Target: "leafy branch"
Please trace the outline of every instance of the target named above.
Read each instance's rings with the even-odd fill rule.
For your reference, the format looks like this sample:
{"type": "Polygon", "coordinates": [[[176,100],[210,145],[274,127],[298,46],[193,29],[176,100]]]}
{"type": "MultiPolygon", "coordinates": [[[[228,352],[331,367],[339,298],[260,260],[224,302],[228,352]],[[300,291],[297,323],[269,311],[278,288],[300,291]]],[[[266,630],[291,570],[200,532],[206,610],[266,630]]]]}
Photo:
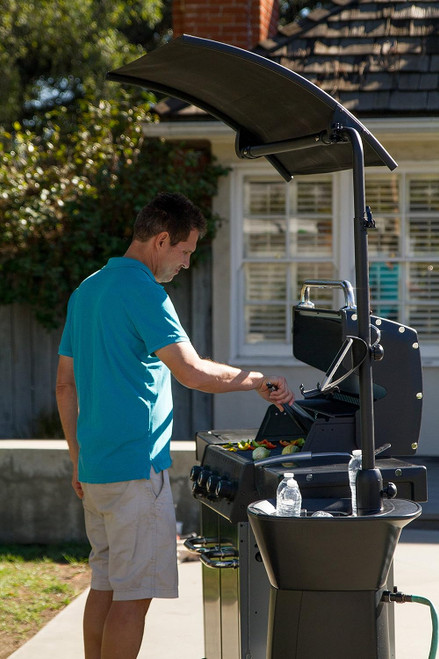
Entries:
{"type": "Polygon", "coordinates": [[[218,178],[226,173],[225,169],[212,162],[208,152],[158,140],[144,139],[142,123],[154,121],[148,105],[132,107],[126,99],[122,101],[81,102],[73,130],[71,114],[62,107],[46,115],[44,130],[39,134],[25,129],[15,122],[13,132],[0,135],[0,305],[16,302],[29,304],[38,320],[46,328],[54,328],[62,322],[68,296],[81,280],[102,266],[109,257],[123,253],[130,241],[133,222],[137,213],[157,192],[165,190],[184,193],[202,209],[208,221],[209,231],[205,241],[213,238],[219,218],[211,213],[211,199],[216,191],[218,178]]]}

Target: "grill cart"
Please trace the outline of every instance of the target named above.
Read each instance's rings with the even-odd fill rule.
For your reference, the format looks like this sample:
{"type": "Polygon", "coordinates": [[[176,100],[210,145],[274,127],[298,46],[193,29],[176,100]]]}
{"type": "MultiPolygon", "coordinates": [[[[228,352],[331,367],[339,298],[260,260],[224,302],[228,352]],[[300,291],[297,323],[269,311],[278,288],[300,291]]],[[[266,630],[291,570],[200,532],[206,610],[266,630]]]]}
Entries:
{"type": "Polygon", "coordinates": [[[385,601],[393,584],[392,569],[393,556],[402,528],[422,513],[418,501],[426,500],[426,469],[402,460],[416,452],[421,417],[422,387],[419,347],[415,330],[370,314],[367,233],[375,224],[365,200],[364,167],[384,165],[393,171],[397,164],[370,132],[338,102],[303,77],[258,55],[210,40],[184,36],[107,75],[110,80],[139,85],[193,103],[236,130],[236,154],[241,158],[265,157],[287,182],[294,175],[353,170],[355,278],[356,299],[348,281],[305,281],[301,300],[293,310],[293,349],[296,357],[324,373],[321,383],[302,391],[302,399],[282,412],[271,405],[258,429],[202,431],[196,436],[198,464],[192,469],[193,493],[201,501],[202,535],[186,544],[201,554],[205,621],[205,653],[207,659],[340,659],[344,657],[388,659],[394,656],[392,605],[385,601]],[[278,484],[292,463],[303,495],[303,517],[280,518],[270,513],[278,484]],[[342,288],[346,301],[341,309],[318,309],[312,301],[313,289],[323,287],[342,288]],[[362,466],[357,479],[358,516],[352,516],[347,466],[352,450],[362,450],[362,466]],[[256,438],[271,440],[271,456],[256,463],[239,442],[256,438]],[[282,456],[282,442],[301,439],[302,452],[282,456]],[[318,510],[331,511],[332,518],[311,517],[318,510]]]}

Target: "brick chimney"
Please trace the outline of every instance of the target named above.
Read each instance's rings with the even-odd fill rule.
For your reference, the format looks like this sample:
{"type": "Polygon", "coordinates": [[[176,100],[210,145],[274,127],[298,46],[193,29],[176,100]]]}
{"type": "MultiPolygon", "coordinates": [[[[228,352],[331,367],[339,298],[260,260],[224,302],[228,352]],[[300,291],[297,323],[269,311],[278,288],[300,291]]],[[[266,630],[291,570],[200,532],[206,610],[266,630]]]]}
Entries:
{"type": "Polygon", "coordinates": [[[184,33],[223,42],[246,49],[250,49],[266,38],[274,35],[277,31],[279,11],[278,0],[173,0],[173,32],[174,38],[184,33]]]}

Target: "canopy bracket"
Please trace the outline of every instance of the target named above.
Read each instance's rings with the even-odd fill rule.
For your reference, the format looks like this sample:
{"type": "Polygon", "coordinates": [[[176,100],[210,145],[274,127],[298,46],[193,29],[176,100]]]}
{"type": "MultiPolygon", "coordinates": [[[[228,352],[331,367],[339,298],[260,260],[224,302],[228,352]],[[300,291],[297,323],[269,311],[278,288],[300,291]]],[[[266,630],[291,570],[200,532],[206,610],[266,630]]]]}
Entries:
{"type": "Polygon", "coordinates": [[[238,157],[245,159],[252,159],[264,156],[295,151],[303,149],[312,148],[318,146],[327,146],[340,141],[334,134],[325,130],[312,135],[275,142],[257,145],[251,145],[241,146],[239,132],[237,136],[236,149],[238,157]]]}

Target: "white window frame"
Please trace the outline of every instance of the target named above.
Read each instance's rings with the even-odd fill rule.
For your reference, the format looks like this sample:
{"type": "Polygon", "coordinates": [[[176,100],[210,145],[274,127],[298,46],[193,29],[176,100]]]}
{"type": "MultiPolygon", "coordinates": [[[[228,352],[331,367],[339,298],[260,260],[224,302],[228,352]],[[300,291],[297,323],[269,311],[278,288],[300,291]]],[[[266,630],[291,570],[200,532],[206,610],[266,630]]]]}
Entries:
{"type": "MultiPolygon", "coordinates": [[[[231,309],[230,320],[230,360],[236,364],[244,364],[250,361],[254,363],[293,366],[304,365],[293,358],[291,344],[284,345],[267,343],[244,344],[244,305],[243,252],[244,186],[247,178],[264,178],[277,182],[281,180],[272,167],[266,165],[262,162],[236,165],[231,173],[230,200],[231,215],[230,230],[230,243],[231,247],[230,274],[231,287],[230,296],[231,309]]],[[[354,231],[353,213],[354,215],[352,171],[332,173],[333,181],[333,256],[336,275],[335,279],[348,279],[355,286],[354,231]]],[[[396,174],[417,175],[431,175],[435,170],[435,162],[423,167],[417,163],[405,162],[396,169],[396,174]]],[[[421,344],[421,351],[424,366],[439,366],[439,344],[431,343],[421,344]]],[[[381,168],[366,168],[366,175],[385,176],[388,170],[381,168]]],[[[340,307],[344,301],[340,297],[340,307]]]]}
{"type": "MultiPolygon", "coordinates": [[[[244,297],[243,256],[243,246],[244,234],[243,230],[244,208],[244,187],[247,179],[258,179],[262,178],[278,183],[283,181],[270,166],[258,164],[252,166],[244,165],[237,165],[231,174],[231,221],[230,226],[231,234],[230,238],[231,250],[231,314],[230,325],[231,347],[231,360],[236,364],[248,362],[250,357],[253,361],[257,359],[259,363],[283,364],[292,365],[300,364],[292,355],[291,343],[287,344],[264,343],[252,344],[246,344],[244,340],[244,322],[243,303],[244,297]]],[[[333,257],[334,267],[338,273],[345,271],[353,274],[352,263],[346,263],[346,257],[342,257],[346,252],[340,239],[340,223],[338,219],[343,211],[340,201],[342,197],[339,192],[341,186],[340,179],[344,178],[339,174],[330,174],[333,178],[333,257]],[[343,258],[343,264],[340,263],[343,258]]],[[[349,215],[352,217],[353,209],[349,215]]],[[[343,204],[345,206],[346,198],[343,204]]]]}
{"type": "MultiPolygon", "coordinates": [[[[436,175],[439,170],[439,162],[430,161],[427,166],[416,162],[405,161],[398,166],[392,175],[400,177],[403,176],[403,183],[401,189],[400,207],[405,224],[405,221],[409,212],[408,207],[409,200],[407,182],[410,177],[424,176],[429,177],[436,175]]],[[[422,336],[420,339],[420,346],[423,366],[439,366],[439,343],[434,341],[422,342],[422,336]]],[[[420,256],[409,256],[403,253],[399,260],[405,264],[412,263],[426,260],[420,256]]],[[[375,177],[388,173],[381,168],[371,168],[366,169],[366,176],[375,177]]],[[[404,245],[408,238],[407,227],[404,226],[403,243],[404,245]]],[[[369,262],[384,260],[377,257],[371,257],[369,254],[369,262]]],[[[435,262],[439,262],[439,253],[438,257],[433,259],[435,262]]],[[[372,214],[375,209],[372,207],[372,214]]],[[[414,327],[415,331],[418,328],[414,327]]],[[[368,202],[366,197],[366,204],[368,202]]]]}

